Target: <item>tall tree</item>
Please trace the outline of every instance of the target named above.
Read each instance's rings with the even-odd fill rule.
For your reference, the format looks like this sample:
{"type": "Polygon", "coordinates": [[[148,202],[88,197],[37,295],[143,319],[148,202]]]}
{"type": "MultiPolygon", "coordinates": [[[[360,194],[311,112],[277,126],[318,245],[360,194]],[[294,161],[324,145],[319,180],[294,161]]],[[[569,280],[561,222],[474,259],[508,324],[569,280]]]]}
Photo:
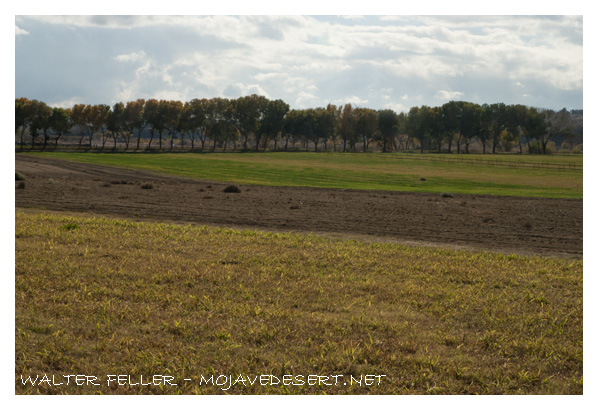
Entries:
{"type": "Polygon", "coordinates": [[[35,140],[39,131],[42,131],[44,139],[42,150],[45,150],[48,139],[48,132],[50,128],[50,119],[52,112],[52,108],[42,101],[33,100],[31,101],[32,107],[32,115],[30,119],[29,127],[32,139],[32,149],[34,148],[35,140]]]}
{"type": "Polygon", "coordinates": [[[218,142],[226,139],[230,132],[229,128],[233,126],[233,119],[236,113],[235,112],[234,104],[231,100],[223,98],[212,98],[207,103],[205,108],[206,116],[206,133],[213,143],[211,151],[214,151],[218,142]]]}
{"type": "Polygon", "coordinates": [[[79,149],[81,149],[83,140],[85,136],[87,126],[86,107],[88,107],[84,104],[75,104],[71,109],[71,121],[73,125],[77,130],[80,136],[79,143],[79,149]]]}
{"type": "Polygon", "coordinates": [[[486,153],[486,142],[487,138],[490,138],[492,142],[492,153],[496,153],[496,149],[499,143],[502,131],[507,128],[507,111],[505,103],[496,103],[494,104],[483,104],[482,106],[483,114],[481,120],[481,125],[483,129],[479,137],[483,146],[483,153],[486,153]]]}
{"type": "Polygon", "coordinates": [[[428,127],[427,118],[429,116],[429,112],[430,108],[424,105],[420,107],[413,107],[409,110],[408,114],[407,123],[407,131],[409,135],[415,138],[419,141],[420,145],[420,150],[422,154],[424,152],[424,148],[426,144],[426,140],[428,131],[428,127]]]}
{"type": "Polygon", "coordinates": [[[469,153],[469,145],[475,137],[479,137],[482,133],[482,121],[483,111],[480,105],[472,103],[465,103],[462,110],[460,120],[460,131],[462,136],[463,136],[466,147],[466,153],[469,153]]]}
{"type": "Polygon", "coordinates": [[[133,136],[136,129],[138,130],[137,146],[137,150],[139,150],[141,135],[146,125],[143,117],[143,113],[145,101],[144,99],[139,99],[135,101],[130,101],[126,104],[123,115],[123,127],[126,132],[125,143],[126,144],[125,151],[127,151],[130,143],[130,140],[133,136]]]}
{"type": "Polygon", "coordinates": [[[266,97],[253,94],[252,95],[238,98],[232,102],[234,106],[234,119],[237,127],[240,133],[243,137],[243,150],[247,150],[247,141],[252,134],[256,139],[256,149],[259,145],[259,141],[256,135],[263,113],[268,101],[266,97]]]}
{"type": "Polygon", "coordinates": [[[343,152],[345,152],[347,147],[347,143],[350,142],[350,147],[355,140],[356,136],[356,117],[354,113],[354,108],[348,103],[344,105],[344,106],[340,116],[339,125],[339,134],[343,142],[343,152]]]}
{"type": "Polygon", "coordinates": [[[380,138],[380,142],[384,153],[390,151],[393,139],[398,132],[398,121],[397,114],[393,110],[389,109],[386,109],[377,111],[377,126],[380,138]]]}
{"type": "Polygon", "coordinates": [[[59,140],[62,135],[70,130],[72,126],[70,115],[70,109],[66,109],[58,107],[54,107],[52,110],[52,113],[49,120],[50,124],[50,127],[56,134],[54,145],[55,150],[59,140]]]}
{"type": "Polygon", "coordinates": [[[283,128],[283,121],[289,109],[289,105],[282,100],[276,100],[272,101],[268,101],[265,108],[262,120],[260,122],[257,133],[264,141],[262,143],[265,151],[269,140],[272,139],[275,141],[275,149],[276,151],[277,137],[281,132],[283,128]]]}
{"type": "Polygon", "coordinates": [[[24,144],[24,135],[32,115],[32,106],[31,101],[23,97],[15,99],[15,133],[17,133],[20,127],[20,150],[23,150],[24,144]]]}
{"type": "MultiPolygon", "coordinates": [[[[460,125],[461,127],[460,121],[461,113],[463,108],[464,102],[458,101],[451,101],[444,104],[441,108],[442,115],[443,121],[443,128],[445,131],[446,138],[448,146],[448,153],[452,153],[452,146],[454,138],[457,134],[459,142],[460,125]]],[[[459,151],[459,144],[458,146],[458,153],[459,151]]]]}
{"type": "Polygon", "coordinates": [[[143,114],[144,121],[149,125],[150,129],[150,138],[147,149],[150,150],[155,131],[160,127],[163,127],[160,118],[161,114],[159,108],[160,104],[157,99],[150,99],[145,102],[143,114]]]}
{"type": "Polygon", "coordinates": [[[114,143],[113,146],[113,150],[117,150],[117,139],[116,135],[124,128],[124,121],[125,107],[124,103],[120,102],[114,105],[111,110],[107,113],[106,118],[106,125],[107,129],[112,135],[114,143]]]}
{"type": "MultiPolygon", "coordinates": [[[[100,130],[102,134],[102,150],[104,149],[106,140],[107,122],[107,118],[111,110],[111,106],[104,104],[98,104],[100,105],[93,106],[95,111],[94,115],[91,116],[91,121],[95,130],[100,130]]],[[[91,136],[90,138],[90,149],[91,147],[91,136]]]]}
{"type": "Polygon", "coordinates": [[[547,124],[545,121],[545,115],[533,107],[529,107],[526,111],[526,114],[523,122],[520,126],[527,142],[528,150],[529,154],[532,154],[534,150],[531,146],[531,141],[539,141],[546,132],[547,130],[547,124]]]}
{"type": "Polygon", "coordinates": [[[374,139],[377,129],[377,118],[376,111],[371,109],[363,108],[357,108],[353,111],[356,117],[356,133],[358,137],[362,140],[363,148],[363,153],[367,150],[370,142],[374,139]]]}
{"type": "MultiPolygon", "coordinates": [[[[331,133],[330,137],[333,144],[333,151],[336,151],[336,142],[339,135],[339,128],[341,112],[342,108],[341,106],[337,107],[338,106],[332,104],[328,104],[326,108],[327,112],[328,112],[330,117],[332,118],[333,124],[331,128],[331,133]]],[[[326,142],[328,139],[325,142],[325,152],[327,149],[326,142]]]]}
{"type": "Polygon", "coordinates": [[[547,154],[547,143],[553,138],[558,135],[566,135],[571,133],[573,126],[572,118],[570,113],[564,107],[561,111],[545,110],[542,113],[544,117],[546,125],[546,132],[540,135],[539,138],[543,154],[547,154]]]}
{"type": "Polygon", "coordinates": [[[183,124],[180,120],[184,105],[181,101],[169,101],[165,103],[166,105],[165,122],[165,126],[171,138],[170,141],[170,150],[172,151],[174,143],[174,140],[182,130],[183,124]]]}
{"type": "Polygon", "coordinates": [[[427,130],[428,134],[431,138],[431,144],[434,142],[436,145],[439,153],[441,153],[442,144],[446,134],[444,127],[443,115],[441,107],[432,107],[427,111],[424,122],[425,121],[427,125],[427,130]]]}
{"type": "MultiPolygon", "coordinates": [[[[528,115],[528,109],[526,106],[518,104],[519,105],[510,105],[506,107],[504,115],[505,123],[505,133],[503,135],[508,142],[515,141],[518,143],[520,154],[523,153],[521,133],[526,127],[526,119],[528,115]]],[[[524,134],[526,139],[530,150],[530,143],[528,135],[524,134]]]]}
{"type": "Polygon", "coordinates": [[[303,121],[302,116],[303,111],[294,109],[287,113],[284,119],[282,133],[285,138],[285,146],[284,150],[287,151],[290,139],[292,140],[302,134],[303,121]]]}

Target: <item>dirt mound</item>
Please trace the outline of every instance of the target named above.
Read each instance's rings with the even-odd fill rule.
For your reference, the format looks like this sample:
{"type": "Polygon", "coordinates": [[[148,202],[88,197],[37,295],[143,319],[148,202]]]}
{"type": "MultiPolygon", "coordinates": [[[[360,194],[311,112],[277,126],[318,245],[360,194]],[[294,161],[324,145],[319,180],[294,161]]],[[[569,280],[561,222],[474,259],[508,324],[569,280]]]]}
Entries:
{"type": "Polygon", "coordinates": [[[583,200],[459,195],[444,197],[438,194],[431,194],[293,187],[239,186],[242,192],[232,194],[223,191],[227,184],[160,175],[143,171],[16,155],[16,170],[27,178],[26,188],[14,191],[16,208],[30,208],[109,215],[135,220],[172,221],[277,231],[294,231],[330,234],[338,236],[415,244],[440,245],[446,247],[498,251],[510,253],[581,257],[583,250],[583,200]],[[142,184],[152,184],[153,190],[142,189],[142,184]]]}

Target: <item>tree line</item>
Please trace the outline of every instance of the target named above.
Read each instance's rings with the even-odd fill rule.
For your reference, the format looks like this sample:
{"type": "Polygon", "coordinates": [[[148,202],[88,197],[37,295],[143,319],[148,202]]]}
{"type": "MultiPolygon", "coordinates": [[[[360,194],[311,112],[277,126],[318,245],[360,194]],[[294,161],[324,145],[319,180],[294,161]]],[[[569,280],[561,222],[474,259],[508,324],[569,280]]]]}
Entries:
{"type": "Polygon", "coordinates": [[[468,153],[472,144],[478,141],[484,152],[510,151],[517,146],[521,152],[548,154],[550,143],[560,140],[570,147],[582,140],[582,110],[571,112],[565,109],[558,111],[500,103],[481,105],[463,101],[451,101],[437,107],[421,106],[412,108],[406,113],[397,113],[390,109],[375,110],[346,104],[342,106],[328,105],[324,107],[290,110],[288,103],[253,94],[235,99],[218,98],[196,99],[186,102],[173,100],[141,99],[109,105],[75,104],[72,108],[51,107],[42,101],[19,98],[15,99],[15,133],[19,149],[23,150],[28,139],[31,149],[55,148],[64,136],[78,136],[78,149],[91,149],[94,138],[101,138],[100,149],[149,150],[172,150],[176,147],[181,149],[214,151],[217,146],[225,152],[231,145],[233,150],[287,150],[290,143],[300,143],[306,150],[311,146],[316,150],[369,151],[374,144],[384,152],[411,150],[468,153]]]}

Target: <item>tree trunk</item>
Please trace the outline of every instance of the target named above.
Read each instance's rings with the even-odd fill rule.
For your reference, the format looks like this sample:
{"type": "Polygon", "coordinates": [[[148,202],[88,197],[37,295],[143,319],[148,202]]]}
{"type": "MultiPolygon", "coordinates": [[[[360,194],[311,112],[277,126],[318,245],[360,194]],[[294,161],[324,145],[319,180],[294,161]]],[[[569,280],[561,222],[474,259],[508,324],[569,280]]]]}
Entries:
{"type": "Polygon", "coordinates": [[[24,138],[25,126],[23,126],[21,131],[20,138],[20,150],[22,151],[24,147],[24,138]]]}
{"type": "Polygon", "coordinates": [[[48,138],[47,133],[48,132],[44,131],[44,141],[42,149],[42,151],[45,151],[47,144],[48,138]]]}
{"type": "Polygon", "coordinates": [[[520,154],[523,154],[523,150],[520,136],[518,137],[518,141],[520,152],[520,154]]]}
{"type": "Polygon", "coordinates": [[[138,136],[137,140],[136,151],[138,151],[140,147],[140,145],[141,133],[142,133],[141,129],[138,129],[138,136]]]}
{"type": "Polygon", "coordinates": [[[154,132],[154,129],[153,128],[150,132],[150,139],[148,145],[148,150],[152,149],[151,148],[151,144],[153,139],[154,132]]]}

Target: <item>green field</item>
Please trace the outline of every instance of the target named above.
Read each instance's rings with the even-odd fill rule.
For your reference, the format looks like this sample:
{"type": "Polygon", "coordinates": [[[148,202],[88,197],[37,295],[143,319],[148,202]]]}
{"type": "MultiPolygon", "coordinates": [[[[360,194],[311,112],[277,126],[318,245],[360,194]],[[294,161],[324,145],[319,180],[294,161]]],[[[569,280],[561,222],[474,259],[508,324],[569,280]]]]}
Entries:
{"type": "Polygon", "coordinates": [[[16,356],[16,393],[109,393],[222,394],[226,393],[433,394],[583,394],[582,284],[583,261],[455,251],[333,239],[309,235],[279,234],[157,223],[137,223],[114,219],[73,217],[33,212],[16,212],[15,268],[16,356]],[[235,380],[241,374],[251,379],[258,375],[293,376],[296,385],[237,383],[227,390],[227,385],[201,384],[202,376],[232,375],[235,380]],[[107,385],[107,374],[130,375],[134,381],[157,374],[172,376],[177,386],[107,385]],[[101,386],[66,384],[62,374],[96,376],[101,386]],[[20,378],[46,374],[64,385],[23,385],[20,378]],[[337,385],[308,384],[308,376],[338,376],[337,385]]]}
{"type": "Polygon", "coordinates": [[[31,155],[61,158],[76,161],[140,169],[214,181],[223,181],[244,184],[364,189],[442,193],[484,194],[513,196],[583,198],[583,156],[464,155],[373,154],[283,152],[265,153],[77,153],[46,152],[31,155]]]}

